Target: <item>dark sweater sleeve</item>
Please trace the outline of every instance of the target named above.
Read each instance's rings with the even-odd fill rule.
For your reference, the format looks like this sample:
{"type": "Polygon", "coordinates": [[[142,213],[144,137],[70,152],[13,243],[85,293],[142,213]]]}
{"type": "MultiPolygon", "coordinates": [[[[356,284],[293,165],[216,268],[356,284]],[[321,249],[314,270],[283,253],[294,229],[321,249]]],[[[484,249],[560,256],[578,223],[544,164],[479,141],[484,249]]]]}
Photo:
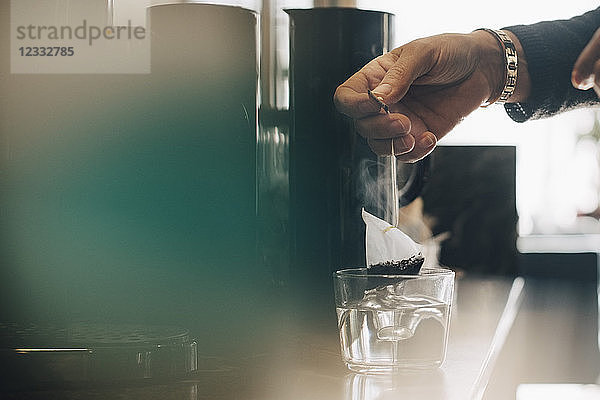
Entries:
{"type": "Polygon", "coordinates": [[[521,43],[528,65],[528,70],[531,80],[531,94],[525,103],[505,103],[506,112],[513,120],[519,122],[546,117],[577,107],[598,104],[599,100],[593,89],[585,91],[575,89],[571,84],[571,71],[576,60],[595,32],[600,26],[600,6],[599,8],[568,20],[547,21],[529,25],[520,25],[501,28],[513,32],[518,38],[521,43]]]}

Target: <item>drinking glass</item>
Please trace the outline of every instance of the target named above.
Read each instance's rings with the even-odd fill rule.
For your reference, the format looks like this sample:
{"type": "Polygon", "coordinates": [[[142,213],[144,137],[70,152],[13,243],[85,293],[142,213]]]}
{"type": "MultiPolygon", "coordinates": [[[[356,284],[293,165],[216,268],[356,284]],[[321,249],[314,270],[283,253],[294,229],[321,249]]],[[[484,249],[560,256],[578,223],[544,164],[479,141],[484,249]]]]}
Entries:
{"type": "Polygon", "coordinates": [[[348,368],[355,372],[384,373],[400,369],[423,369],[439,367],[445,358],[455,273],[449,269],[440,267],[423,267],[418,275],[369,275],[366,268],[356,268],[339,270],[334,273],[334,290],[342,357],[348,368]]]}

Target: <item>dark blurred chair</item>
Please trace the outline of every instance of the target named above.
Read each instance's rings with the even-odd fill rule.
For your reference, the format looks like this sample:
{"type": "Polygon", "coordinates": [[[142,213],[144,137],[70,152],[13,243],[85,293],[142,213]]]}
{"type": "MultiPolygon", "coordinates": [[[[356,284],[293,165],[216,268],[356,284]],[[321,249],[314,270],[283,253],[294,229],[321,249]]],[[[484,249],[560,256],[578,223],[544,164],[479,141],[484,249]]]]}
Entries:
{"type": "Polygon", "coordinates": [[[514,275],[517,271],[517,229],[516,190],[516,148],[512,146],[440,146],[433,154],[431,174],[422,195],[423,203],[423,213],[427,220],[431,220],[430,227],[434,236],[448,231],[449,237],[441,243],[440,256],[440,263],[454,268],[483,273],[514,275]]]}

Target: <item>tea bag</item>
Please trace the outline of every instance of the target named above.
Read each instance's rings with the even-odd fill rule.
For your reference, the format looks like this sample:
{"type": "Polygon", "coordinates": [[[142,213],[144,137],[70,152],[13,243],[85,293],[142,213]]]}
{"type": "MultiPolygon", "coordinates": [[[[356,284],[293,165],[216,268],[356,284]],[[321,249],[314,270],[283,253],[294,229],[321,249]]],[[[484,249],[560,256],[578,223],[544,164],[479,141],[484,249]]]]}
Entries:
{"type": "Polygon", "coordinates": [[[366,251],[367,272],[374,274],[402,274],[417,275],[425,260],[420,251],[419,245],[399,229],[369,213],[362,209],[362,218],[366,225],[366,233],[365,237],[366,251]]]}

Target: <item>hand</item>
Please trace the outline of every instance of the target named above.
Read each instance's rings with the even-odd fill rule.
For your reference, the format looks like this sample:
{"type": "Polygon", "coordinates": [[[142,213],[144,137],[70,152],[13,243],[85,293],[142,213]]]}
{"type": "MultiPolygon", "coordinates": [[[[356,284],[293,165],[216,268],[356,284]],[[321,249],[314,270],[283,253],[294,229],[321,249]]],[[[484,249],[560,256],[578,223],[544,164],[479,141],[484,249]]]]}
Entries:
{"type": "Polygon", "coordinates": [[[354,119],[357,132],[366,139],[374,152],[381,155],[391,155],[392,141],[395,153],[402,162],[414,162],[424,157],[433,150],[438,140],[444,136],[465,117],[501,90],[504,82],[504,56],[498,42],[489,32],[476,31],[469,34],[444,34],[416,40],[374,59],[337,88],[334,98],[338,110],[354,119]],[[376,102],[368,96],[368,89],[390,106],[390,114],[383,113],[376,102]]]}
{"type": "Polygon", "coordinates": [[[597,95],[600,97],[600,28],[595,33],[590,41],[583,50],[576,61],[573,68],[571,80],[574,87],[583,90],[587,90],[593,87],[597,95]]]}

